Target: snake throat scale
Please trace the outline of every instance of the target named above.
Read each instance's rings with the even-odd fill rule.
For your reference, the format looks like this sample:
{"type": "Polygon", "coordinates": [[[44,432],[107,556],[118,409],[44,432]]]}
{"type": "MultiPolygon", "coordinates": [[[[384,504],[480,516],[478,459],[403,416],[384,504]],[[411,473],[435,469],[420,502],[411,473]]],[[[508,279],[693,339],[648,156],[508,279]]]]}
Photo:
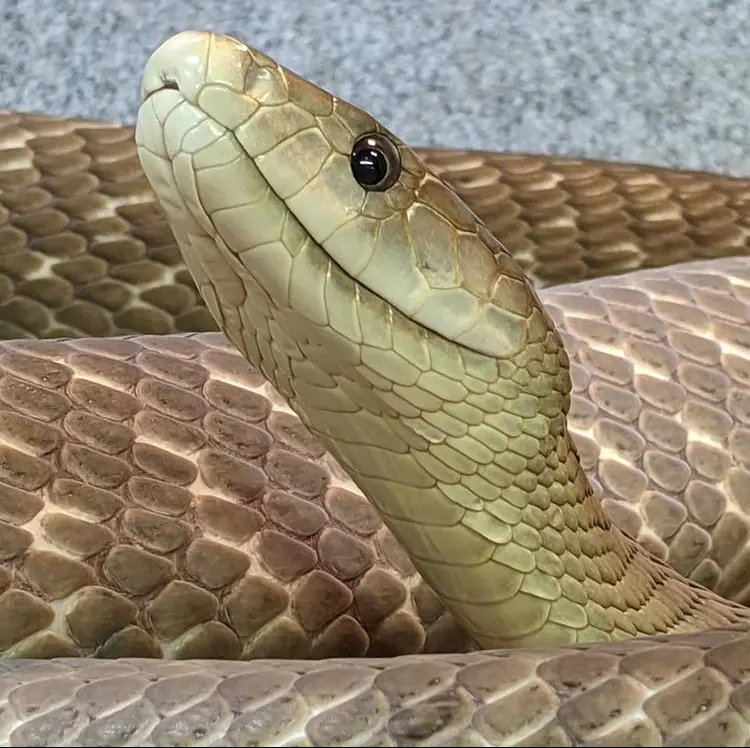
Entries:
{"type": "Polygon", "coordinates": [[[0,745],[746,745],[750,739],[750,521],[750,264],[747,259],[750,182],[712,175],[545,157],[411,149],[365,112],[332,96],[233,38],[185,31],[155,50],[144,72],[137,129],[0,112],[0,420],[0,745]]]}

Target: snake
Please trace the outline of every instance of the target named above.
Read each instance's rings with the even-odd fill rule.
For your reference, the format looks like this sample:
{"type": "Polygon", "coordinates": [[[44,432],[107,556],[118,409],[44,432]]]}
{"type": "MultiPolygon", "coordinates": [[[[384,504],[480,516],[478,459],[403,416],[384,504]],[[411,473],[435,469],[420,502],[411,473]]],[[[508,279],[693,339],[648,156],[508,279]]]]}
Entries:
{"type": "Polygon", "coordinates": [[[721,175],[541,155],[410,148],[363,110],[335,97],[237,40],[214,33],[182,32],[160,46],[145,65],[137,127],[14,112],[0,112],[0,738],[5,745],[740,745],[750,739],[750,521],[750,340],[748,336],[750,181],[721,175]]]}

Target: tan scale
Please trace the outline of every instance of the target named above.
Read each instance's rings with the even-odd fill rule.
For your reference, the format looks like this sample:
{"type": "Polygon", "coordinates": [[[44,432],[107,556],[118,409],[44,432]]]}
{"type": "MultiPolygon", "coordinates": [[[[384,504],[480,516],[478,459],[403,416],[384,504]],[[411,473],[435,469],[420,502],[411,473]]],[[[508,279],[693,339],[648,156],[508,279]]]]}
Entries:
{"type": "MultiPolygon", "coordinates": [[[[167,147],[183,197],[164,199],[168,217],[187,203],[201,266],[192,269],[212,311],[264,370],[258,372],[216,333],[174,337],[174,331],[215,330],[136,158],[132,129],[11,113],[0,115],[0,320],[4,337],[73,337],[81,340],[7,342],[0,349],[0,643],[5,656],[227,658],[171,663],[150,660],[7,662],[1,677],[2,737],[13,744],[307,744],[742,744],[748,740],[746,609],[713,597],[694,582],[741,603],[747,602],[748,382],[746,180],[644,167],[504,154],[415,151],[486,223],[537,286],[717,256],[736,256],[534,292],[492,235],[466,230],[473,217],[413,159],[414,185],[364,202],[365,230],[339,229],[336,251],[358,281],[327,260],[308,229],[333,226],[337,201],[295,223],[286,205],[308,181],[295,143],[320,167],[331,148],[346,155],[357,127],[374,124],[364,113],[329,98],[261,56],[216,36],[236,54],[246,84],[307,127],[305,136],[274,129],[274,110],[213,84],[199,98],[257,149],[231,166],[243,189],[228,193],[226,159],[241,152],[211,141],[222,129],[204,118],[181,143],[196,151],[192,168],[177,146],[183,124],[163,110],[167,147]],[[481,637],[503,622],[502,643],[579,640],[739,626],[690,636],[643,638],[591,646],[464,654],[475,646],[433,590],[481,637]],[[444,286],[439,308],[490,310],[494,293],[506,333],[466,346],[467,325],[429,310],[444,286]],[[425,261],[433,246],[442,258],[417,282],[433,290],[406,304],[389,250],[425,261]],[[335,443],[344,471],[268,383],[295,389],[312,429],[335,443]],[[410,205],[410,220],[436,234],[433,245],[394,220],[385,243],[376,227],[410,205]],[[425,575],[426,583],[346,472],[370,493],[425,575]],[[485,272],[466,277],[469,257],[500,269],[494,288],[485,272]],[[200,210],[204,199],[224,215],[217,234],[200,210]],[[382,238],[370,254],[345,250],[369,234],[382,238]],[[314,664],[299,658],[397,656],[314,664]],[[427,325],[419,325],[382,299],[387,294],[427,325]],[[136,332],[146,336],[114,340],[90,339],[136,332]],[[625,532],[670,565],[648,557],[625,532]],[[384,271],[390,284],[371,293],[384,271]],[[265,295],[251,273],[264,273],[265,295]]],[[[327,182],[341,201],[355,196],[346,159],[338,159],[327,182]]],[[[210,73],[232,83],[233,59],[214,55],[210,73]]]]}
{"type": "Polygon", "coordinates": [[[565,423],[571,388],[568,360],[560,336],[517,264],[460,200],[399,143],[401,173],[395,184],[384,192],[362,190],[348,169],[348,154],[359,136],[384,129],[366,114],[312,87],[304,98],[292,74],[229,38],[184,34],[155,52],[146,70],[136,140],[147,175],[163,202],[188,266],[228,338],[265,374],[375,505],[428,584],[482,648],[595,642],[642,634],[683,633],[745,621],[747,609],[724,601],[653,559],[609,522],[590,488],[565,423]],[[186,176],[184,165],[220,143],[230,168],[212,189],[196,192],[202,165],[186,176]],[[349,139],[328,139],[328,150],[308,165],[307,134],[315,120],[333,121],[318,130],[344,129],[349,139]],[[218,108],[200,104],[204,79],[213,80],[212,64],[226,90],[241,103],[233,107],[228,92],[218,108]],[[239,172],[246,204],[229,218],[219,204],[232,175],[239,172]],[[427,214],[427,227],[446,237],[426,248],[412,241],[427,214]],[[257,229],[253,206],[262,205],[275,218],[257,229]],[[484,442],[468,432],[472,424],[497,433],[484,442]],[[486,393],[470,393],[465,377],[487,384],[486,393]],[[475,406],[476,413],[447,412],[445,404],[475,406]],[[343,313],[351,318],[349,335],[338,331],[343,313]],[[502,452],[487,446],[503,436],[508,441],[502,452]],[[232,127],[234,109],[247,117],[232,127]]]}

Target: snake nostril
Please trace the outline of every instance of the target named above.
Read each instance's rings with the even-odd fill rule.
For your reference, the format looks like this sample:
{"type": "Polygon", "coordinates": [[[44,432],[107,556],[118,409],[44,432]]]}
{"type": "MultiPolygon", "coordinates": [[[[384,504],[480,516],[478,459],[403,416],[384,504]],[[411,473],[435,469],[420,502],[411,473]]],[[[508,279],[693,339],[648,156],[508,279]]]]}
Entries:
{"type": "Polygon", "coordinates": [[[167,90],[180,91],[178,84],[174,78],[160,74],[149,80],[144,80],[141,91],[141,100],[145,101],[155,94],[167,90]]]}

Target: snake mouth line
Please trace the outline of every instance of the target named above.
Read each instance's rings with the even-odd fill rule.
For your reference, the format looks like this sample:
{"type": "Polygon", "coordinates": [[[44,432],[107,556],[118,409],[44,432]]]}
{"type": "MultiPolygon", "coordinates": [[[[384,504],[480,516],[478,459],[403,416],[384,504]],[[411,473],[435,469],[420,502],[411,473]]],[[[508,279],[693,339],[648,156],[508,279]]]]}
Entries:
{"type": "MultiPolygon", "coordinates": [[[[331,268],[327,274],[327,278],[337,273],[356,289],[358,301],[363,293],[377,299],[387,311],[383,313],[383,325],[388,324],[388,317],[395,316],[401,318],[409,325],[420,330],[423,335],[431,337],[445,345],[452,346],[456,345],[470,355],[484,355],[482,351],[470,346],[458,343],[434,327],[423,323],[407,315],[376,290],[352,274],[325,249],[322,243],[311,235],[303,222],[269,181],[255,159],[244,146],[233,129],[227,127],[199,105],[187,98],[176,81],[166,80],[161,87],[148,93],[143,104],[168,90],[179,94],[183,103],[193,108],[223,132],[237,149],[239,158],[245,159],[257,169],[270,193],[291,217],[302,229],[319,254],[331,268]]],[[[223,237],[213,218],[214,211],[209,210],[197,195],[204,218],[210,223],[214,236],[223,237]]],[[[250,274],[259,285],[263,286],[266,279],[260,276],[252,262],[242,265],[243,272],[250,274]]],[[[190,207],[189,202],[176,181],[174,187],[183,201],[183,209],[195,219],[199,218],[190,207]]],[[[221,250],[225,261],[236,267],[238,263],[237,254],[226,246],[221,250]]],[[[175,161],[167,157],[172,167],[175,161]]]]}
{"type": "MultiPolygon", "coordinates": [[[[383,325],[387,325],[389,316],[396,315],[404,319],[407,323],[421,330],[423,335],[433,336],[449,345],[456,344],[439,331],[420,323],[404,314],[375,290],[355,277],[333,257],[325,249],[309,232],[303,222],[267,179],[254,157],[250,154],[236,135],[235,131],[219,121],[196,102],[189,99],[175,80],[166,79],[159,87],[149,91],[143,100],[142,106],[157,99],[167,92],[173,92],[179,95],[181,104],[191,107],[221,130],[223,137],[228,137],[237,152],[236,158],[244,159],[255,168],[262,177],[267,188],[273,198],[301,228],[318,253],[331,268],[326,274],[327,282],[331,282],[331,276],[338,274],[357,289],[357,299],[364,293],[376,298],[384,307],[383,325]]],[[[220,249],[224,261],[237,268],[240,262],[236,253],[230,249],[214,219],[215,211],[208,208],[201,198],[200,192],[192,197],[199,202],[200,216],[191,205],[191,201],[181,188],[174,175],[174,160],[166,152],[163,157],[169,164],[174,179],[173,188],[179,196],[182,204],[180,208],[201,224],[208,221],[214,237],[221,237],[225,246],[220,249]]],[[[242,272],[250,274],[260,286],[264,286],[268,278],[262,277],[254,263],[241,263],[242,272]]],[[[160,122],[159,126],[163,134],[164,122],[160,122]]],[[[253,246],[248,251],[252,253],[253,246]]],[[[185,130],[183,137],[188,134],[185,130]]]]}
{"type": "MultiPolygon", "coordinates": [[[[528,280],[476,215],[404,145],[368,114],[317,87],[244,44],[217,35],[186,32],[157,50],[148,63],[141,92],[145,102],[155,90],[166,91],[166,83],[175,84],[184,102],[233,135],[240,150],[256,172],[254,191],[260,195],[260,178],[278,202],[273,210],[287,212],[323,254],[352,280],[411,321],[470,352],[501,359],[516,355],[528,341],[539,340],[546,334],[543,316],[528,280]],[[358,142],[369,132],[390,140],[400,157],[399,176],[385,191],[369,190],[352,171],[351,161],[358,142]]],[[[247,248],[247,240],[268,235],[268,216],[255,211],[245,235],[230,248],[236,253],[247,248]]],[[[218,201],[240,200],[242,187],[226,184],[215,189],[235,193],[218,201]]],[[[181,127],[174,122],[173,136],[181,127]]],[[[178,151],[175,136],[172,151],[178,151]]],[[[242,236],[235,226],[235,238],[242,236]]]]}

